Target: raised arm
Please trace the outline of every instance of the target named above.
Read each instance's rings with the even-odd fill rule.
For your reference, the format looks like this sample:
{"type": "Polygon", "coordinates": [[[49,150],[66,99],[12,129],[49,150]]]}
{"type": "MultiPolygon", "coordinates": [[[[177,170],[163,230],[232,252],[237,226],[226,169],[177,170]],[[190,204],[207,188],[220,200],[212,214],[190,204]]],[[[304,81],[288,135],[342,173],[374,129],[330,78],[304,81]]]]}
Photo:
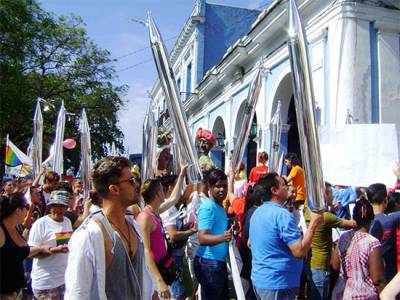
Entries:
{"type": "Polygon", "coordinates": [[[166,211],[177,203],[182,195],[183,186],[186,173],[188,166],[189,165],[186,165],[181,168],[181,171],[178,177],[177,181],[173,190],[170,197],[163,202],[160,206],[159,211],[160,214],[166,211]]]}

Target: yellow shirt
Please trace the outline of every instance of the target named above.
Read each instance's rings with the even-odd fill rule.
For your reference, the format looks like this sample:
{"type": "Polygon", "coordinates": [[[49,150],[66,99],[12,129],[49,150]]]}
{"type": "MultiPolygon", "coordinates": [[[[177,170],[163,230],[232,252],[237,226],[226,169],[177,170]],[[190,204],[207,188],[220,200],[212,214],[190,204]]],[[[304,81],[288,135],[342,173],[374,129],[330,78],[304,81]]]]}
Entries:
{"type": "Polygon", "coordinates": [[[292,177],[292,184],[296,189],[297,192],[296,201],[301,200],[306,200],[305,182],[304,171],[300,166],[296,165],[297,166],[293,166],[289,174],[290,177],[292,177]]]}

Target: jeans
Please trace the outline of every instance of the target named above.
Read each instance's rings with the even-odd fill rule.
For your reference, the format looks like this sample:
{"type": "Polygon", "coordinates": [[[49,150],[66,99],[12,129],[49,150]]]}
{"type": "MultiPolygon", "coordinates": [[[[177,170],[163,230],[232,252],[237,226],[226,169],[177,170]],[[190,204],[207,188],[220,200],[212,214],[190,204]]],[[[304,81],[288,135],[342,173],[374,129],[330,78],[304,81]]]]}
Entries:
{"type": "Polygon", "coordinates": [[[330,286],[330,271],[318,269],[315,269],[311,268],[311,275],[310,273],[308,274],[310,285],[310,289],[311,299],[320,300],[324,300],[328,299],[328,295],[330,286]]]}
{"type": "Polygon", "coordinates": [[[254,286],[254,291],[256,295],[257,300],[294,300],[296,297],[298,292],[298,288],[285,289],[279,290],[272,290],[260,289],[254,286]]]}
{"type": "Polygon", "coordinates": [[[227,280],[227,269],[226,262],[216,260],[212,260],[203,258],[196,256],[194,260],[194,268],[196,277],[198,281],[201,285],[201,300],[216,299],[228,299],[227,280]]]}
{"type": "Polygon", "coordinates": [[[171,294],[173,298],[177,299],[181,298],[185,298],[185,289],[183,279],[183,264],[182,262],[183,256],[180,256],[174,255],[174,259],[178,266],[180,271],[181,271],[181,275],[178,280],[174,281],[171,285],[171,294]]]}

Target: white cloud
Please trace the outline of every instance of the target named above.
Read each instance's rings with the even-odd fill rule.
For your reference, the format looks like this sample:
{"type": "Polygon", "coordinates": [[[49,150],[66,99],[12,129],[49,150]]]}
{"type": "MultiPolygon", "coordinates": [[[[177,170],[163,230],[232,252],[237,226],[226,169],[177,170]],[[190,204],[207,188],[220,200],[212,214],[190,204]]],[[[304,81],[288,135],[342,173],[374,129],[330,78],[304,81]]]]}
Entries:
{"type": "Polygon", "coordinates": [[[130,87],[126,97],[126,105],[121,110],[118,115],[119,119],[119,124],[125,137],[124,141],[125,147],[129,147],[129,153],[137,153],[141,152],[142,148],[142,128],[144,117],[148,107],[149,103],[149,99],[147,95],[147,91],[152,87],[147,85],[136,83],[138,84],[132,84],[130,87]]]}

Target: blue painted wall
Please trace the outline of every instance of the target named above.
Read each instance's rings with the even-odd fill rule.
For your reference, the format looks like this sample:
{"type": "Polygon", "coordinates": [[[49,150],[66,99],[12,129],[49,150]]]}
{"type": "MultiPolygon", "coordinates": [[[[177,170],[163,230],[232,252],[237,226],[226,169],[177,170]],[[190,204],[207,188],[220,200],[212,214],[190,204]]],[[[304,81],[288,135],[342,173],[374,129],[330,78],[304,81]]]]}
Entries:
{"type": "Polygon", "coordinates": [[[202,76],[215,65],[220,62],[227,49],[240,38],[247,34],[250,29],[251,24],[255,21],[260,12],[256,10],[252,10],[241,8],[225,6],[207,3],[205,7],[205,14],[206,20],[204,26],[205,31],[204,34],[204,67],[202,76]]]}

